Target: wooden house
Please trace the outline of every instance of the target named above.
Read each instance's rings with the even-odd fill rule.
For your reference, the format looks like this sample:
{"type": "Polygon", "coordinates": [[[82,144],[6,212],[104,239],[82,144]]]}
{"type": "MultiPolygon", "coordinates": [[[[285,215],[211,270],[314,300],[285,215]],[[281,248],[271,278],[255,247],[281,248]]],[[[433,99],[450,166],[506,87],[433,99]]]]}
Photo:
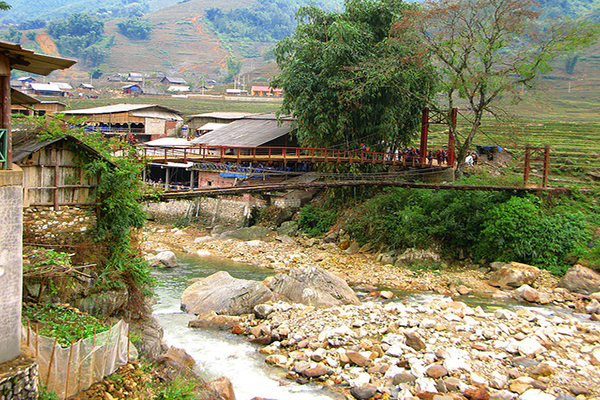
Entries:
{"type": "Polygon", "coordinates": [[[39,101],[34,104],[24,104],[17,102],[13,101],[11,107],[11,114],[21,114],[29,116],[42,116],[42,115],[58,113],[62,111],[66,108],[66,104],[58,101],[39,101]]]}
{"type": "Polygon", "coordinates": [[[140,85],[136,84],[129,84],[131,85],[126,85],[122,87],[123,94],[131,94],[138,95],[144,93],[144,92],[140,85]]]}
{"type": "Polygon", "coordinates": [[[177,85],[187,85],[187,83],[183,78],[169,77],[164,77],[159,81],[163,84],[170,85],[170,86],[177,85]]]}
{"type": "Polygon", "coordinates": [[[64,111],[65,119],[77,120],[79,125],[85,126],[87,131],[100,131],[106,136],[133,136],[137,142],[145,142],[167,136],[176,136],[183,123],[183,119],[180,112],[164,106],[147,104],[118,104],[108,106],[64,111]]]}

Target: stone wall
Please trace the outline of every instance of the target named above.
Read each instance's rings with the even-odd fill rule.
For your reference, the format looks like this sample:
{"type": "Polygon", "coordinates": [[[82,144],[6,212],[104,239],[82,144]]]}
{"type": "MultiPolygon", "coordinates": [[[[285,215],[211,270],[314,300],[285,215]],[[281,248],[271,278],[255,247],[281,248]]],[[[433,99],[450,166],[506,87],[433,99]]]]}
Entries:
{"type": "Polygon", "coordinates": [[[201,223],[210,225],[217,224],[226,224],[238,226],[243,226],[246,222],[255,207],[264,207],[266,202],[245,196],[241,198],[201,198],[194,200],[178,200],[156,203],[145,203],[145,210],[150,213],[153,218],[162,223],[175,224],[183,220],[188,213],[188,221],[200,221],[201,223]]]}
{"type": "Polygon", "coordinates": [[[51,207],[36,206],[25,208],[23,213],[24,233],[27,242],[55,244],[65,244],[78,242],[81,235],[95,226],[96,220],[94,207],[85,207],[61,206],[57,212],[51,207]]]}
{"type": "Polygon", "coordinates": [[[16,165],[12,171],[0,170],[0,363],[16,358],[20,353],[21,308],[22,294],[22,185],[22,172],[16,165]]]}
{"type": "Polygon", "coordinates": [[[35,361],[27,358],[20,357],[12,361],[10,367],[6,372],[0,373],[0,399],[22,400],[38,398],[38,366],[35,361]]]}

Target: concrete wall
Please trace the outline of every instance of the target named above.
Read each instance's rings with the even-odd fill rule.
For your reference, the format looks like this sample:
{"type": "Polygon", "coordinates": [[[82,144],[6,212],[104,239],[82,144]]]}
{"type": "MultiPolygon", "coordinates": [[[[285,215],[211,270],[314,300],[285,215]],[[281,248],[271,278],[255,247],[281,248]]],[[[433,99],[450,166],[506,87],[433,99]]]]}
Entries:
{"type": "Polygon", "coordinates": [[[91,229],[95,226],[96,220],[93,207],[84,207],[62,206],[57,212],[51,207],[36,206],[38,207],[26,207],[23,214],[24,234],[27,242],[33,242],[37,244],[68,244],[78,242],[81,235],[91,229]]]}
{"type": "Polygon", "coordinates": [[[22,171],[14,165],[15,170],[9,171],[0,170],[0,363],[14,359],[20,354],[21,311],[22,293],[22,179],[22,171]]]}

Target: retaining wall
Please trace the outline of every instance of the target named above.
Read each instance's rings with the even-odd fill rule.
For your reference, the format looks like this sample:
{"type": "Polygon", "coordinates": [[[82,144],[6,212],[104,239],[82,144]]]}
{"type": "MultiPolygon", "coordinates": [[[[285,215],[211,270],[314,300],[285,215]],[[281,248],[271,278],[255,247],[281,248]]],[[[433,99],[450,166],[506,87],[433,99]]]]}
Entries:
{"type": "Polygon", "coordinates": [[[38,365],[34,360],[22,357],[10,362],[11,368],[7,371],[0,374],[0,400],[15,400],[38,399],[38,365]]]}
{"type": "Polygon", "coordinates": [[[59,210],[55,212],[52,207],[36,206],[25,208],[23,214],[24,231],[27,242],[34,242],[37,244],[65,244],[78,242],[81,235],[95,226],[96,220],[94,207],[85,207],[61,206],[59,210]]]}

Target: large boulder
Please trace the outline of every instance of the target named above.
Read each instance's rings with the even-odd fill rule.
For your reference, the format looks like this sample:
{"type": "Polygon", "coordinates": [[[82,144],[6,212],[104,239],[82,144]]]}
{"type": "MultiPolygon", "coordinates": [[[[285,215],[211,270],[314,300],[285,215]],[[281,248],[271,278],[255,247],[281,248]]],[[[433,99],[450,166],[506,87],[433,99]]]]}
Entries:
{"type": "Polygon", "coordinates": [[[517,288],[523,285],[530,285],[540,276],[540,271],[537,267],[517,262],[512,262],[504,266],[491,275],[488,284],[492,286],[503,288],[510,287],[517,288]]]}
{"type": "Polygon", "coordinates": [[[171,268],[178,267],[178,261],[175,254],[171,251],[162,251],[148,261],[151,267],[164,267],[171,268]]]}
{"type": "Polygon", "coordinates": [[[252,313],[254,306],[273,300],[273,295],[269,289],[261,282],[233,278],[226,271],[220,271],[208,277],[199,280],[184,290],[181,297],[181,305],[183,310],[197,315],[213,311],[217,314],[234,315],[238,315],[252,313]]]}
{"type": "Polygon", "coordinates": [[[596,292],[600,292],[600,273],[591,269],[578,264],[569,269],[557,285],[559,287],[565,288],[572,292],[588,295],[596,292]]]}
{"type": "Polygon", "coordinates": [[[270,287],[274,294],[280,299],[294,303],[300,303],[312,306],[323,308],[331,307],[346,304],[358,305],[360,302],[357,296],[344,280],[318,267],[311,267],[304,269],[296,268],[292,268],[288,274],[279,274],[275,275],[270,287]]]}
{"type": "Polygon", "coordinates": [[[245,241],[260,240],[269,234],[272,230],[268,228],[259,226],[254,226],[250,227],[241,228],[236,230],[223,233],[222,235],[226,237],[240,240],[245,241]]]}

